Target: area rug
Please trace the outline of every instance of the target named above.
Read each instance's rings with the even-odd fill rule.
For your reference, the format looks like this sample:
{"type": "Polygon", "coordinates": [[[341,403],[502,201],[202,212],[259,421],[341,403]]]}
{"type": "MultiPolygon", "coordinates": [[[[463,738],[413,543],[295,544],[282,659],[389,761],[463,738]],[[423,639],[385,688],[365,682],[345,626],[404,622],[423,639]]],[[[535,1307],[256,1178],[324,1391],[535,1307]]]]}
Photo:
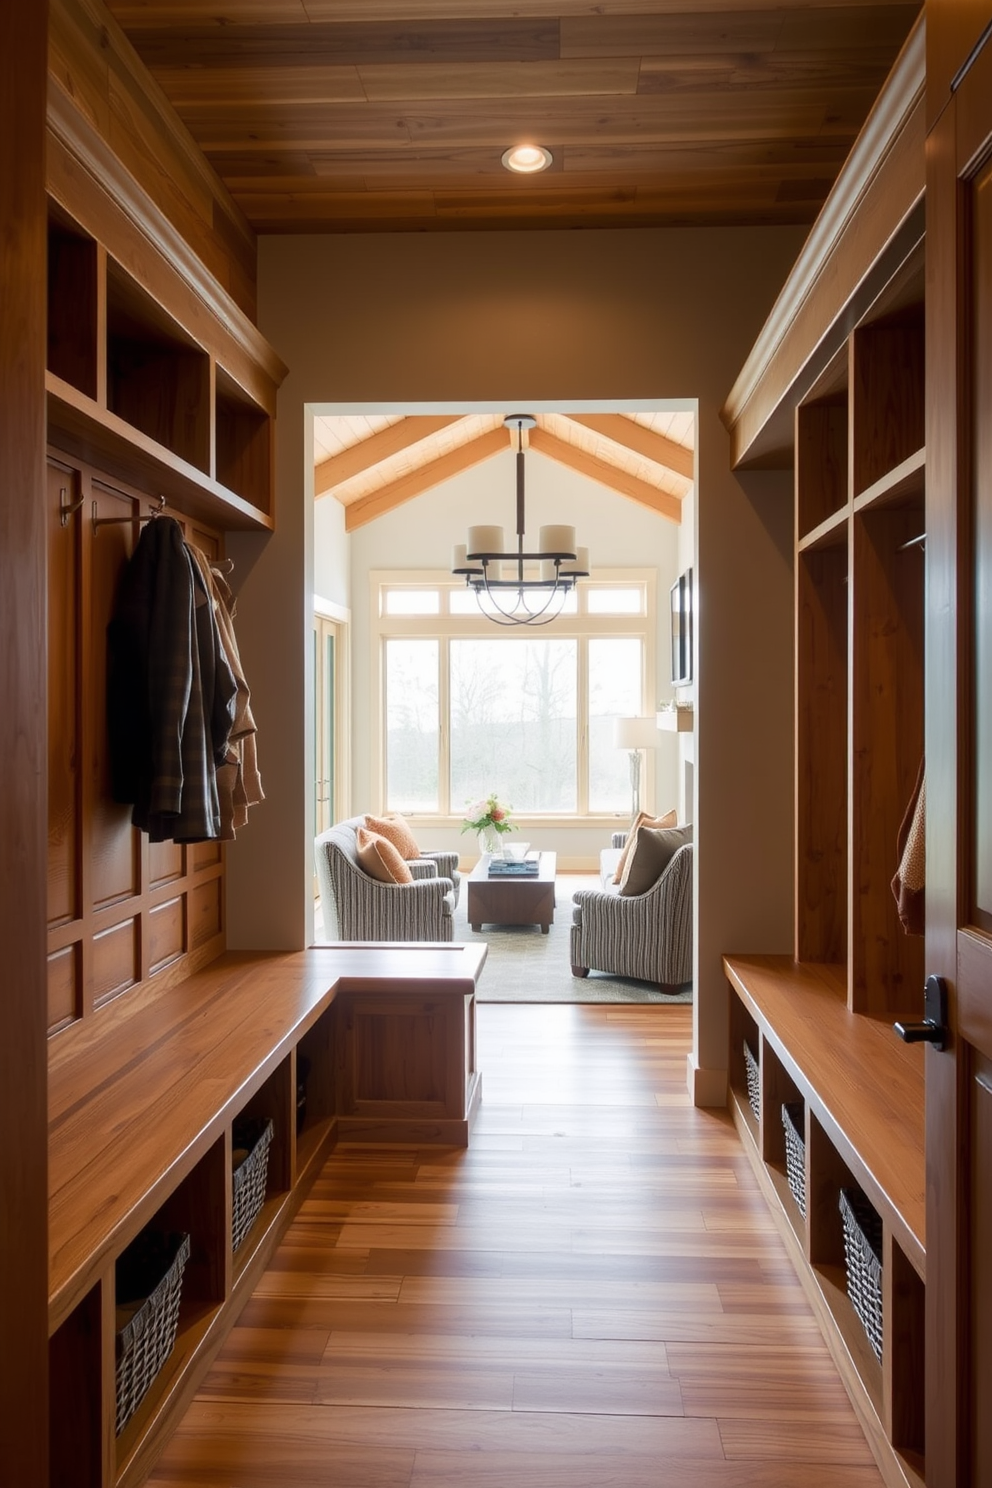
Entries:
{"type": "Polygon", "coordinates": [[[477,1001],[483,1003],[674,1004],[692,1002],[692,987],[684,988],[674,995],[665,995],[650,983],[631,978],[617,977],[591,970],[587,978],[574,978],[570,968],[570,929],[572,918],[572,895],[576,890],[599,887],[596,876],[571,875],[557,880],[555,919],[546,937],[537,926],[485,926],[476,934],[466,920],[466,886],[464,880],[455,914],[455,941],[485,942],[489,953],[478,984],[477,1001]]]}

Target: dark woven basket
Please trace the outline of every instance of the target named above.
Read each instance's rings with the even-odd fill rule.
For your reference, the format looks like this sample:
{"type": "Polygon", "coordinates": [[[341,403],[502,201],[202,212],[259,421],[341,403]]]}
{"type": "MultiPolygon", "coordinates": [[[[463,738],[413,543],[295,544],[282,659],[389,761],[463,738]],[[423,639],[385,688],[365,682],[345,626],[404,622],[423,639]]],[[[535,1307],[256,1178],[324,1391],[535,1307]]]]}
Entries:
{"type": "Polygon", "coordinates": [[[758,1060],[745,1039],[743,1046],[748,1099],[756,1121],[760,1121],[760,1073],[758,1060]]]}
{"type": "Polygon", "coordinates": [[[782,1104],[782,1117],[785,1139],[786,1174],[790,1190],[803,1218],[806,1216],[805,1161],[805,1116],[803,1103],[799,1101],[782,1104]]]}
{"type": "Polygon", "coordinates": [[[116,1431],[119,1435],[145,1395],[174,1346],[178,1325],[183,1272],[190,1253],[189,1234],[147,1231],[140,1234],[117,1261],[115,1277],[117,1327],[116,1340],[116,1431]]]}
{"type": "Polygon", "coordinates": [[[841,1189],[839,1199],[843,1225],[848,1294],[878,1360],[882,1361],[882,1226],[880,1217],[865,1197],[857,1189],[841,1189]]]}
{"type": "Polygon", "coordinates": [[[232,1171],[232,1249],[236,1251],[242,1243],[263,1205],[266,1191],[269,1150],[273,1136],[273,1121],[265,1118],[239,1118],[234,1122],[232,1132],[232,1150],[248,1153],[232,1171]]]}

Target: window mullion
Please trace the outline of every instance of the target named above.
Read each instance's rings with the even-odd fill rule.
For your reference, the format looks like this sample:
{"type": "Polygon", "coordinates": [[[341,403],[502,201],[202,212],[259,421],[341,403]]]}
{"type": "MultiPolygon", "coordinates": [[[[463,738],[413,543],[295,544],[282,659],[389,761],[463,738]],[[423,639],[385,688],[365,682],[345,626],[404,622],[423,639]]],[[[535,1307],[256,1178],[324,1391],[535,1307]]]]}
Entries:
{"type": "Polygon", "coordinates": [[[577,807],[579,815],[586,816],[589,812],[589,677],[588,672],[589,656],[588,635],[579,635],[576,653],[578,673],[576,687],[576,719],[577,729],[576,752],[577,780],[577,807]]]}
{"type": "Polygon", "coordinates": [[[450,791],[450,637],[446,634],[439,636],[438,658],[439,738],[438,742],[439,754],[438,764],[439,772],[439,810],[441,815],[451,815],[450,791]]]}

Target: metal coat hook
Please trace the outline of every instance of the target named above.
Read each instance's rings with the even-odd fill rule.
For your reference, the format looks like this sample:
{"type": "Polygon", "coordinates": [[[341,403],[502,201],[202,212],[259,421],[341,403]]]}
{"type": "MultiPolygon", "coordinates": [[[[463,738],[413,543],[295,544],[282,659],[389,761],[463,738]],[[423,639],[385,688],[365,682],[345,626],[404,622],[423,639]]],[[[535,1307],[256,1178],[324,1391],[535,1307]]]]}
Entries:
{"type": "Polygon", "coordinates": [[[67,487],[60,487],[60,524],[64,529],[68,524],[69,518],[82,507],[85,499],[84,495],[80,495],[77,500],[70,504],[66,504],[67,487]]]}
{"type": "Polygon", "coordinates": [[[919,547],[924,553],[926,550],[926,534],[925,532],[908,540],[900,545],[898,551],[906,551],[914,547],[919,547]]]}
{"type": "Polygon", "coordinates": [[[160,493],[158,498],[159,506],[145,515],[118,517],[98,517],[98,503],[94,500],[92,507],[92,524],[95,530],[103,525],[120,524],[135,522],[142,523],[153,520],[165,512],[167,505],[165,496],[160,493]]]}

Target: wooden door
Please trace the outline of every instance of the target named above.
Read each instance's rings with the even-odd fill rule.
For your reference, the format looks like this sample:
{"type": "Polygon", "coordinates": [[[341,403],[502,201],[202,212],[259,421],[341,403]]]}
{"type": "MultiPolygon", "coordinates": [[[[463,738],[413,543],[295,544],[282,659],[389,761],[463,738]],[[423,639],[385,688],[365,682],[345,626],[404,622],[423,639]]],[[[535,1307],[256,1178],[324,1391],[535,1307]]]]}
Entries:
{"type": "Polygon", "coordinates": [[[927,192],[928,479],[927,764],[927,972],[944,977],[948,986],[950,1039],[944,1051],[927,1050],[927,1488],[982,1488],[992,1482],[992,1104],[992,46],[976,57],[929,134],[927,192]]]}

